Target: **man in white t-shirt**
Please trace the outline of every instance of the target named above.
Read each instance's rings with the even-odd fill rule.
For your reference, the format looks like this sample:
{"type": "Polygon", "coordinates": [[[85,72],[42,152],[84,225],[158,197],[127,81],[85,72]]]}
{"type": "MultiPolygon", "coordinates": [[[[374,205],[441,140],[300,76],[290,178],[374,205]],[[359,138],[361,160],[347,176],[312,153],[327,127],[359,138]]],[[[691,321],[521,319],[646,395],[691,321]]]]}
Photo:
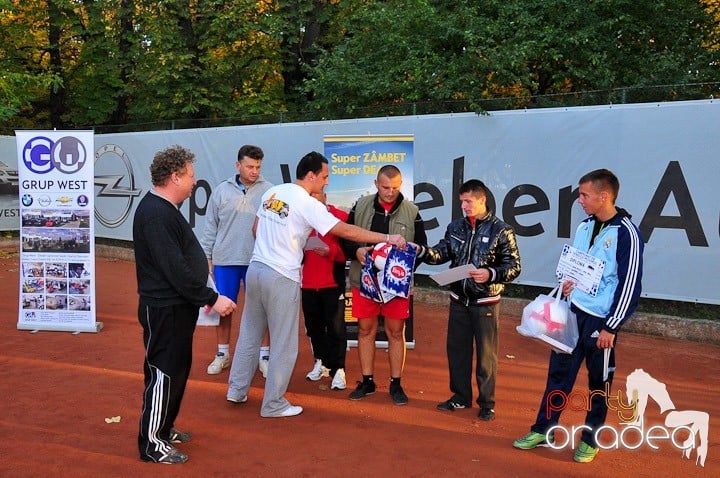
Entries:
{"type": "Polygon", "coordinates": [[[297,181],[272,187],[263,196],[254,227],[256,238],[252,258],[247,272],[246,295],[239,335],[230,372],[227,400],[236,403],[246,402],[251,381],[258,365],[259,348],[265,329],[269,329],[272,346],[265,389],[260,415],[264,417],[288,417],[300,414],[304,410],[299,406],[294,406],[284,397],[297,359],[300,294],[300,271],[306,241],[313,228],[321,235],[331,234],[359,242],[377,243],[385,241],[405,248],[405,239],[399,235],[388,235],[370,231],[342,222],[328,211],[324,205],[311,196],[312,192],[320,194],[328,183],[328,160],[320,153],[310,152],[299,161],[296,171],[297,181]]]}

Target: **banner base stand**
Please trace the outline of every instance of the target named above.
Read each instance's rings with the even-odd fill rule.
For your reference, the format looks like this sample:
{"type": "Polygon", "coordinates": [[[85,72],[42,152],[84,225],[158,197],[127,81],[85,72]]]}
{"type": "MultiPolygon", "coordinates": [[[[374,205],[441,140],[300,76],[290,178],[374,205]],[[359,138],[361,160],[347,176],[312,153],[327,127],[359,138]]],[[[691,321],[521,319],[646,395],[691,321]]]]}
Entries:
{"type": "MultiPolygon", "coordinates": [[[[381,348],[387,349],[389,345],[387,341],[375,341],[376,348],[381,348]]],[[[347,349],[358,346],[358,340],[347,340],[347,349]]],[[[415,341],[406,341],[406,349],[411,350],[415,348],[415,341]]]]}
{"type": "Polygon", "coordinates": [[[96,322],[92,328],[83,328],[79,329],[76,327],[66,327],[59,325],[48,324],[46,328],[39,328],[35,325],[28,325],[18,324],[17,329],[20,330],[27,330],[34,334],[41,331],[64,332],[70,332],[75,335],[85,332],[88,333],[97,333],[101,331],[104,326],[103,322],[96,322]]]}

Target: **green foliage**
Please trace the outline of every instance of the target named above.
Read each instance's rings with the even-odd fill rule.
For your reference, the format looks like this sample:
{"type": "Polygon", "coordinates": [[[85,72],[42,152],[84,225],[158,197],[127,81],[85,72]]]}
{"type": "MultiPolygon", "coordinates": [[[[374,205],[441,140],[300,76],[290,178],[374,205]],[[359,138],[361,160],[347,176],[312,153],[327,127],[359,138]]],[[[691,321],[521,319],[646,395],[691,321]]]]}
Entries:
{"type": "MultiPolygon", "coordinates": [[[[412,114],[406,104],[462,104],[480,110],[489,98],[516,98],[502,107],[555,105],[545,95],[666,84],[671,85],[717,80],[720,0],[665,0],[659,3],[624,0],[452,0],[162,0],[0,0],[0,127],[84,127],[178,119],[235,117],[239,121],[284,110],[294,119],[363,116],[372,108],[396,109],[398,114],[412,114]],[[311,110],[304,117],[297,112],[311,110]]],[[[625,101],[610,96],[605,101],[625,101]]]]}
{"type": "Polygon", "coordinates": [[[662,2],[637,2],[626,0],[526,0],[522,2],[509,2],[502,0],[454,1],[407,0],[376,3],[355,11],[348,24],[348,32],[344,40],[319,58],[305,86],[316,109],[345,112],[379,103],[448,99],[478,99],[505,96],[531,97],[550,94],[643,85],[671,84],[717,80],[718,53],[706,47],[718,24],[695,0],[670,0],[662,2]]]}
{"type": "Polygon", "coordinates": [[[34,97],[33,91],[40,89],[46,89],[49,85],[50,81],[50,77],[38,78],[30,75],[6,71],[0,75],[0,121],[5,121],[17,116],[21,112],[23,108],[27,108],[34,97]]]}
{"type": "Polygon", "coordinates": [[[301,2],[294,0],[277,0],[275,15],[267,17],[267,29],[278,42],[277,46],[280,54],[285,104],[302,105],[306,102],[305,92],[301,85],[308,79],[307,67],[315,64],[317,55],[325,48],[332,48],[342,40],[343,26],[346,17],[353,8],[361,7],[364,2],[356,1],[347,3],[337,0],[316,0],[301,2]]]}
{"type": "Polygon", "coordinates": [[[345,41],[325,51],[311,71],[311,79],[306,82],[305,91],[313,96],[312,104],[316,109],[351,113],[357,108],[401,101],[419,101],[431,99],[452,99],[455,91],[453,77],[458,65],[446,60],[456,57],[459,52],[453,51],[449,28],[433,8],[425,1],[408,2],[388,2],[374,3],[356,11],[348,20],[345,41]]]}
{"type": "Polygon", "coordinates": [[[106,2],[86,2],[86,8],[78,14],[84,21],[75,26],[77,30],[77,38],[82,38],[82,46],[73,57],[66,60],[64,71],[67,79],[66,111],[63,115],[64,124],[93,125],[108,122],[117,109],[117,97],[126,87],[121,78],[122,65],[125,60],[118,47],[118,40],[124,33],[120,27],[120,13],[123,7],[121,1],[108,1],[106,2]]]}
{"type": "Polygon", "coordinates": [[[273,2],[269,0],[169,0],[161,2],[146,0],[109,0],[101,2],[73,0],[10,0],[12,14],[1,19],[0,67],[14,75],[0,77],[0,99],[5,100],[0,110],[0,122],[7,120],[17,125],[24,115],[38,127],[65,126],[72,127],[193,117],[199,118],[235,116],[279,110],[283,105],[283,81],[277,39],[259,29],[273,13],[273,2]],[[49,111],[59,111],[59,116],[48,125],[49,111]],[[50,44],[53,31],[58,33],[58,42],[50,44]],[[44,77],[53,78],[52,82],[40,81],[44,77]]]}

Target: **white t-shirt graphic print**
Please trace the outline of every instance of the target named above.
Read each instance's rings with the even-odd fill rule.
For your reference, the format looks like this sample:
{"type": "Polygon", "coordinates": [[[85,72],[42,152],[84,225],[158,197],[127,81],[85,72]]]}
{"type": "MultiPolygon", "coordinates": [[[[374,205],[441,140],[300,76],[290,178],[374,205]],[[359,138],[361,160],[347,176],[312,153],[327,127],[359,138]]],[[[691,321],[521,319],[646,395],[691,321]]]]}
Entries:
{"type": "Polygon", "coordinates": [[[304,246],[312,229],[316,230],[322,235],[326,235],[340,220],[328,212],[326,206],[309,195],[305,189],[293,182],[272,187],[263,195],[261,205],[257,213],[258,222],[252,260],[264,263],[291,280],[299,282],[304,246]]]}

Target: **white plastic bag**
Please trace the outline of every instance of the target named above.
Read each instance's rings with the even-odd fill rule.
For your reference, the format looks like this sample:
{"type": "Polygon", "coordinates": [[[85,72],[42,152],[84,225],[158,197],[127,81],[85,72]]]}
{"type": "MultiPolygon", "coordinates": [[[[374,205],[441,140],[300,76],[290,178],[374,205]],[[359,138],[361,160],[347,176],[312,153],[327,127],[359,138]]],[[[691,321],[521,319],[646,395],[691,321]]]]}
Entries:
{"type": "Polygon", "coordinates": [[[570,309],[569,303],[561,298],[562,294],[558,286],[548,294],[541,294],[524,308],[520,326],[516,330],[522,335],[538,339],[552,346],[558,352],[570,354],[577,344],[579,334],[575,315],[570,309]]]}
{"type": "MultiPolygon", "coordinates": [[[[220,314],[216,311],[210,306],[206,305],[207,306],[200,307],[198,315],[197,324],[199,326],[219,326],[220,320],[220,314]]],[[[214,281],[211,275],[208,276],[207,286],[212,288],[213,290],[217,291],[214,281]]]]}

